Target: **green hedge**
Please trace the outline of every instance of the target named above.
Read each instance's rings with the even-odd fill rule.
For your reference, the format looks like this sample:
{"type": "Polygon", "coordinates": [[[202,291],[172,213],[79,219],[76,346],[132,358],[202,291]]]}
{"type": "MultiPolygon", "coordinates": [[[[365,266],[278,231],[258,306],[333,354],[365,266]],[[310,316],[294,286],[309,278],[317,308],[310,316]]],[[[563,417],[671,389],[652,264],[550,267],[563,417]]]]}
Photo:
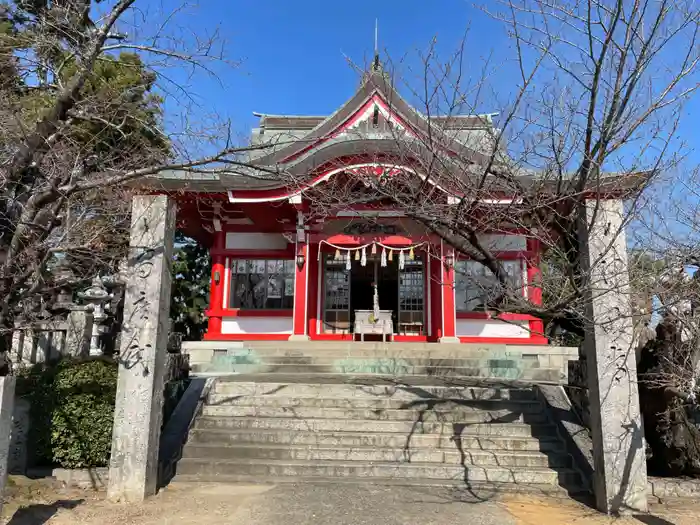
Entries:
{"type": "MultiPolygon", "coordinates": [[[[36,466],[59,466],[65,468],[94,468],[108,465],[110,454],[117,381],[118,365],[113,359],[103,357],[84,359],[65,358],[57,362],[35,365],[30,369],[20,372],[17,384],[17,394],[28,400],[31,406],[30,418],[29,446],[36,466]]],[[[163,426],[168,421],[189,383],[189,379],[182,379],[165,384],[163,411],[163,426]]]]}
{"type": "Polygon", "coordinates": [[[18,378],[18,394],[26,398],[31,404],[31,421],[29,443],[37,465],[55,465],[65,468],[82,468],[106,466],[109,460],[117,380],[117,362],[107,358],[80,360],[66,358],[56,363],[36,365],[18,378]]]}

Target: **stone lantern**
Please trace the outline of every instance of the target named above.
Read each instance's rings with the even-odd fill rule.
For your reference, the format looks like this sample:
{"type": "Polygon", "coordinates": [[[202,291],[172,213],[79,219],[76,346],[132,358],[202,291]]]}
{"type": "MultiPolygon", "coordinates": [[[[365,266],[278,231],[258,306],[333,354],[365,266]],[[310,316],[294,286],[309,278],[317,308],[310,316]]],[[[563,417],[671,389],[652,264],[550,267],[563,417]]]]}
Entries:
{"type": "Polygon", "coordinates": [[[54,301],[53,310],[60,312],[67,311],[73,304],[73,289],[72,287],[75,282],[75,275],[67,260],[63,257],[52,272],[57,290],[57,294],[54,301]]]}
{"type": "Polygon", "coordinates": [[[115,273],[103,276],[101,280],[106,287],[110,289],[123,288],[126,283],[128,275],[127,276],[128,268],[128,262],[125,258],[120,260],[117,270],[115,273]]]}
{"type": "Polygon", "coordinates": [[[109,300],[110,296],[99,277],[95,277],[92,282],[90,287],[84,291],[79,293],[78,297],[85,301],[93,310],[93,321],[91,339],[89,352],[91,356],[103,355],[99,339],[104,330],[103,322],[108,318],[105,308],[105,303],[109,300]]]}
{"type": "Polygon", "coordinates": [[[118,351],[120,344],[121,334],[120,317],[119,313],[123,302],[123,298],[128,275],[128,260],[125,258],[119,261],[117,271],[102,277],[102,282],[109,293],[109,301],[104,305],[110,318],[110,322],[105,323],[103,334],[107,334],[107,340],[104,341],[103,352],[112,355],[118,351]]]}

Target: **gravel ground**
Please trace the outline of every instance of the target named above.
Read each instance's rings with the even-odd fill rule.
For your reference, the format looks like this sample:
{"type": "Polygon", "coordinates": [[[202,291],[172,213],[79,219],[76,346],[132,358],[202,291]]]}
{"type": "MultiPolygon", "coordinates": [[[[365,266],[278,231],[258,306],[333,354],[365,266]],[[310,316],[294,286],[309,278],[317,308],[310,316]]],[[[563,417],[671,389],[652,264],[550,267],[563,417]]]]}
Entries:
{"type": "Polygon", "coordinates": [[[264,495],[265,504],[258,498],[252,498],[242,503],[235,515],[243,525],[280,525],[284,524],[313,525],[405,525],[410,524],[431,525],[454,524],[485,525],[513,525],[517,523],[501,505],[488,501],[484,502],[467,495],[444,489],[345,485],[311,485],[279,486],[264,495]]]}
{"type": "Polygon", "coordinates": [[[9,492],[0,520],[2,525],[97,525],[235,525],[234,516],[238,506],[245,500],[270,489],[259,486],[240,486],[206,485],[191,487],[173,485],[162,491],[155,497],[140,505],[113,503],[106,500],[104,492],[84,491],[53,486],[45,482],[28,482],[20,481],[9,492]]]}
{"type": "Polygon", "coordinates": [[[38,482],[15,478],[8,492],[0,524],[5,525],[182,525],[441,525],[455,524],[476,525],[641,525],[696,525],[700,510],[700,503],[675,502],[653,505],[651,515],[628,517],[616,520],[599,514],[588,507],[568,499],[556,499],[526,495],[503,496],[497,499],[476,499],[471,495],[447,489],[342,485],[294,485],[262,486],[197,484],[173,484],[155,497],[140,505],[124,505],[106,501],[103,493],[67,489],[45,481],[38,482]]]}

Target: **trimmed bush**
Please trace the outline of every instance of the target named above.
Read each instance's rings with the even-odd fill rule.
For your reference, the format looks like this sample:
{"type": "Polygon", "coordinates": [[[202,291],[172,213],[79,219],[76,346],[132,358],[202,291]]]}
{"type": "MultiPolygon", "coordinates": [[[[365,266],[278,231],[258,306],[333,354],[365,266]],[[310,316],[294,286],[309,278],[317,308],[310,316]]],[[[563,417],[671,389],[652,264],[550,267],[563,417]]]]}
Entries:
{"type": "Polygon", "coordinates": [[[83,468],[107,466],[109,461],[117,380],[117,362],[107,358],[94,358],[81,360],[65,358],[55,363],[36,365],[18,378],[18,394],[26,398],[31,404],[30,449],[35,455],[36,465],[57,466],[65,468],[83,468]]]}

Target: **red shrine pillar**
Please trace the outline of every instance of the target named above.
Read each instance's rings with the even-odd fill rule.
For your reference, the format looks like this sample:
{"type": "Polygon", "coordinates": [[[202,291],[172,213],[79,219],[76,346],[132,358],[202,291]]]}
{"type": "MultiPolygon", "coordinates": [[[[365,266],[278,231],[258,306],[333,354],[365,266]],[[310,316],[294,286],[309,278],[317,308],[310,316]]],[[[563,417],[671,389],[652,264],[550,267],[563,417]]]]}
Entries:
{"type": "Polygon", "coordinates": [[[456,255],[453,248],[446,246],[441,240],[440,247],[441,279],[442,311],[441,322],[442,330],[442,334],[438,341],[441,343],[459,343],[460,341],[456,334],[456,317],[455,294],[455,273],[454,266],[456,259],[456,255]]]}
{"type": "MultiPolygon", "coordinates": [[[[542,291],[541,282],[542,278],[540,266],[540,257],[541,245],[539,239],[531,238],[527,238],[527,248],[528,254],[526,263],[527,265],[527,297],[534,305],[542,305],[542,291]]],[[[540,337],[544,338],[544,325],[543,320],[535,319],[530,321],[530,333],[531,338],[540,337]]],[[[545,337],[544,344],[548,343],[545,337]]]]}
{"type": "Polygon", "coordinates": [[[221,231],[214,232],[214,238],[212,264],[212,269],[210,285],[210,295],[209,316],[207,334],[207,338],[214,338],[221,334],[222,326],[222,319],[223,299],[226,292],[224,288],[225,276],[225,258],[222,252],[225,247],[225,232],[221,231]]]}
{"type": "Polygon", "coordinates": [[[309,340],[307,319],[309,300],[308,294],[309,268],[310,267],[308,243],[297,241],[295,247],[295,270],[294,293],[293,316],[293,332],[288,339],[291,341],[302,341],[309,340]]]}
{"type": "Polygon", "coordinates": [[[307,305],[307,333],[310,339],[315,338],[318,334],[318,321],[320,305],[319,304],[319,292],[321,272],[321,267],[319,259],[319,243],[307,244],[307,252],[308,258],[306,262],[309,266],[307,277],[307,292],[308,296],[307,305]]]}
{"type": "Polygon", "coordinates": [[[426,295],[429,300],[430,327],[428,335],[431,341],[438,341],[442,336],[442,313],[443,309],[442,302],[442,265],[440,248],[439,244],[432,245],[427,253],[427,288],[426,295]]]}

